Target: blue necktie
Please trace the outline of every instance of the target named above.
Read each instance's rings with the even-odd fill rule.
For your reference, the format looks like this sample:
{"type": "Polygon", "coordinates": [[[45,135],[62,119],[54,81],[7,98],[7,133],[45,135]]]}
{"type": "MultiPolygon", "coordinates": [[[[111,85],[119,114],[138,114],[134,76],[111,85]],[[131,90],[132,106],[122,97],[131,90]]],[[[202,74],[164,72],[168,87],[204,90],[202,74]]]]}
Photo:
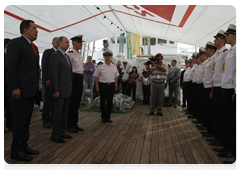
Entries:
{"type": "Polygon", "coordinates": [[[172,72],[174,68],[172,68],[170,74],[172,72]]]}
{"type": "Polygon", "coordinates": [[[66,53],[64,55],[68,63],[70,68],[71,68],[70,62],[68,57],[66,53]]]}

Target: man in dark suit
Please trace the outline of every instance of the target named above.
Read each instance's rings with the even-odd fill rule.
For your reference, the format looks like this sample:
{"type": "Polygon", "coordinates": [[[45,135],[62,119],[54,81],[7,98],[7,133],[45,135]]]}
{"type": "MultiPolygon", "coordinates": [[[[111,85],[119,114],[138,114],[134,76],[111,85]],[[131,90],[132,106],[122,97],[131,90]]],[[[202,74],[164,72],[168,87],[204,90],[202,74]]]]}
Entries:
{"type": "Polygon", "coordinates": [[[173,68],[169,69],[167,78],[167,82],[169,85],[169,99],[168,106],[171,106],[172,102],[172,96],[174,92],[175,100],[175,104],[174,108],[177,108],[178,104],[178,93],[179,83],[180,73],[180,69],[176,67],[177,62],[176,60],[172,60],[171,63],[172,67],[173,68]]]}
{"type": "Polygon", "coordinates": [[[65,132],[67,128],[67,119],[68,115],[69,99],[71,95],[72,91],[72,69],[71,62],[69,58],[65,52],[69,47],[69,40],[65,37],[59,37],[57,42],[58,44],[58,50],[55,52],[51,54],[49,61],[49,72],[51,85],[52,97],[52,129],[51,140],[52,140],[58,143],[63,143],[66,141],[61,138],[68,139],[73,138],[70,136],[65,134],[65,132]]]}
{"type": "Polygon", "coordinates": [[[51,104],[51,100],[50,89],[51,85],[49,73],[49,60],[50,56],[53,52],[57,51],[58,47],[57,43],[58,37],[54,37],[52,41],[53,48],[45,50],[42,57],[42,83],[44,87],[44,103],[42,116],[43,126],[46,128],[50,128],[52,127],[50,123],[50,116],[51,104]]]}
{"type": "Polygon", "coordinates": [[[20,32],[22,36],[14,39],[9,42],[7,49],[6,66],[7,70],[8,90],[8,98],[12,113],[13,119],[13,127],[12,131],[13,135],[13,139],[11,149],[11,159],[17,159],[21,161],[29,161],[33,159],[30,155],[34,154],[38,154],[39,152],[28,147],[27,142],[29,138],[29,126],[31,119],[34,103],[35,96],[36,96],[39,89],[39,79],[40,75],[39,68],[39,55],[38,48],[32,42],[37,39],[37,28],[34,22],[30,20],[23,20],[20,25],[20,32]]]}
{"type": "Polygon", "coordinates": [[[186,107],[186,100],[184,94],[184,84],[183,80],[184,74],[186,70],[185,68],[182,72],[181,70],[180,81],[180,86],[182,90],[182,100],[183,104],[181,106],[182,108],[186,107]]]}

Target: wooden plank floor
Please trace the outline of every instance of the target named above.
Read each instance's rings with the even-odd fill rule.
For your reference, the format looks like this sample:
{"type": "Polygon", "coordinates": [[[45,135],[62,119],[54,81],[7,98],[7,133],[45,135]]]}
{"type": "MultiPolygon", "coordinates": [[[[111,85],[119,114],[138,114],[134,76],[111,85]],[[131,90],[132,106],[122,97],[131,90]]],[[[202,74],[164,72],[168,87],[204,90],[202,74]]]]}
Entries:
{"type": "Polygon", "coordinates": [[[134,108],[128,113],[112,113],[111,118],[114,122],[102,124],[100,116],[100,112],[84,111],[79,111],[79,126],[86,130],[82,132],[76,133],[65,132],[73,137],[72,139],[67,139],[64,144],[52,142],[50,138],[51,129],[47,129],[42,126],[41,113],[38,106],[35,107],[30,126],[30,138],[28,143],[31,148],[39,151],[40,155],[34,155],[32,161],[26,162],[14,160],[10,158],[10,151],[12,139],[12,134],[9,130],[4,136],[4,153],[5,161],[10,164],[221,164],[225,160],[229,160],[233,161],[233,159],[222,158],[218,157],[217,152],[214,152],[206,140],[192,122],[182,110],[181,108],[163,107],[163,116],[154,115],[149,117],[149,105],[144,105],[136,104],[134,108]]]}

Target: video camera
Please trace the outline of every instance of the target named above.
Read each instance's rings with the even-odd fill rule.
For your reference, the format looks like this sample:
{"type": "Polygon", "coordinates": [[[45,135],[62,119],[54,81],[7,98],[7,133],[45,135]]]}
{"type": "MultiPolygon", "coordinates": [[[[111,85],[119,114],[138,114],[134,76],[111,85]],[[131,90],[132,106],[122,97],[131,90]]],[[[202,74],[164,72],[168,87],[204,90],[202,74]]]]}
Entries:
{"type": "Polygon", "coordinates": [[[156,65],[157,63],[157,57],[153,56],[150,58],[149,59],[146,63],[146,65],[148,65],[152,64],[151,61],[153,61],[156,65]]]}

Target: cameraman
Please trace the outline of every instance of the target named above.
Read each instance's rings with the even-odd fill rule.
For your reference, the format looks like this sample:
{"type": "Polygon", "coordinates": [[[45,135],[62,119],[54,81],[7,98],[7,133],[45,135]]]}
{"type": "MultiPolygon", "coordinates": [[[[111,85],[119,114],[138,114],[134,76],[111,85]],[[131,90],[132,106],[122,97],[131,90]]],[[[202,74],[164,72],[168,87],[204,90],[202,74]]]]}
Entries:
{"type": "Polygon", "coordinates": [[[105,40],[104,38],[103,43],[103,47],[104,45],[103,51],[109,50],[108,49],[109,44],[108,39],[105,40]]]}
{"type": "Polygon", "coordinates": [[[161,116],[163,116],[162,111],[162,107],[164,103],[165,92],[164,94],[165,86],[164,81],[165,81],[167,77],[168,67],[164,62],[163,64],[163,57],[161,53],[157,53],[159,54],[156,54],[155,59],[157,59],[157,62],[151,61],[151,63],[152,67],[150,69],[149,64],[145,66],[147,70],[149,75],[152,74],[151,81],[151,96],[150,107],[150,111],[149,115],[153,115],[156,108],[157,110],[157,114],[161,116]]]}

